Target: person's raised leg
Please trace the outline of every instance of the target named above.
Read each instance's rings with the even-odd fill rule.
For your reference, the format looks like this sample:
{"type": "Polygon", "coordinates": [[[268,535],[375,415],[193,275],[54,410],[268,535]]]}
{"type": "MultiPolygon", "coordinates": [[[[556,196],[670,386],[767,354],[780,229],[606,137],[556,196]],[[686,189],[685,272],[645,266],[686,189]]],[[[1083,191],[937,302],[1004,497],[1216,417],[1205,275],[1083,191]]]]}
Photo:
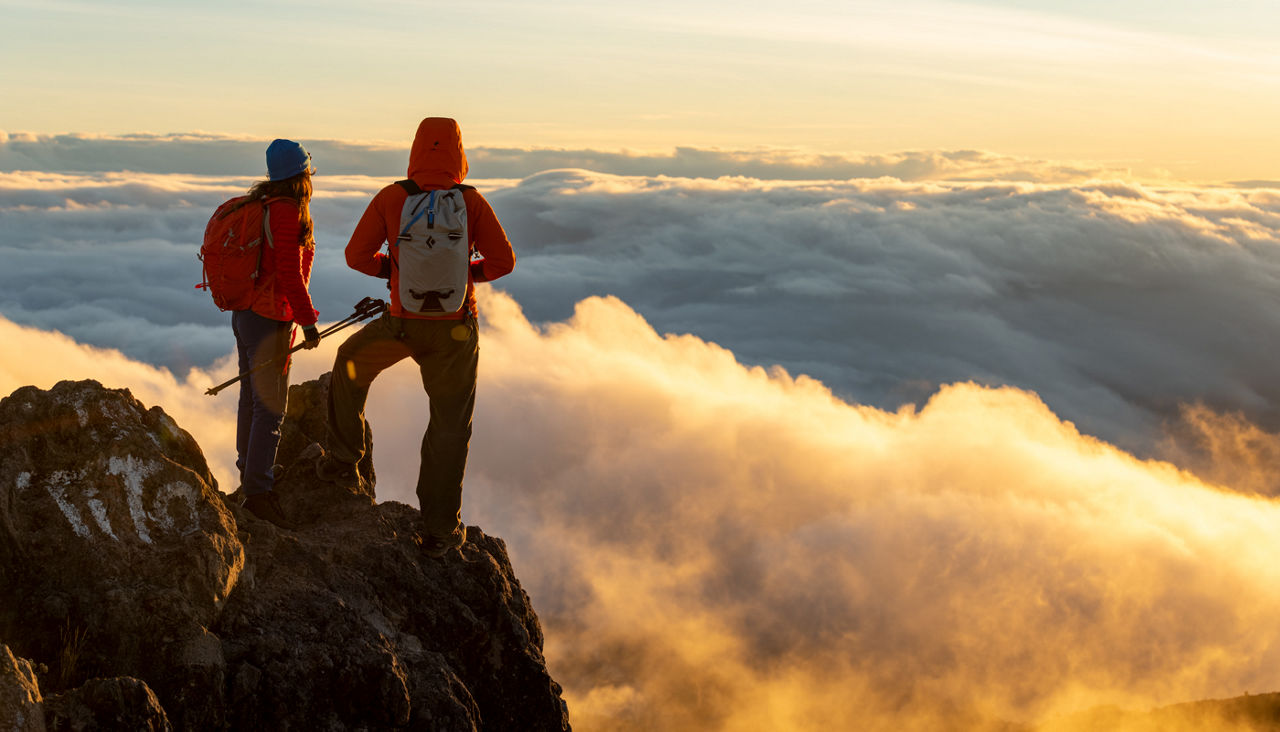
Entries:
{"type": "Polygon", "coordinates": [[[384,315],[356,332],[339,347],[331,374],[328,395],[327,449],[317,468],[319,475],[329,481],[347,477],[346,472],[354,473],[354,465],[362,459],[365,449],[364,439],[366,424],[364,412],[370,386],[377,375],[390,366],[411,354],[403,340],[398,318],[384,315]]]}

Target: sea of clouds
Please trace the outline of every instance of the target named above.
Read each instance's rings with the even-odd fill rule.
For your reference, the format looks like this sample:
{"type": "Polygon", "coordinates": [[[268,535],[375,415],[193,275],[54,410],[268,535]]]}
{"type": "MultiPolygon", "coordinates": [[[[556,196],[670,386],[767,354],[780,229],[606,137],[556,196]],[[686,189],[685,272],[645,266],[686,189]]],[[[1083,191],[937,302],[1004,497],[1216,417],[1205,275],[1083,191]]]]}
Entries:
{"type": "MultiPolygon", "coordinates": [[[[518,250],[517,272],[483,290],[482,374],[463,518],[505,538],[548,632],[547,657],[580,729],[936,728],[940,714],[1037,721],[1104,702],[1135,706],[1280,689],[1276,552],[1280,549],[1280,513],[1275,504],[1275,339],[1280,317],[1280,193],[1266,188],[1136,185],[1042,162],[937,153],[951,168],[921,175],[834,176],[816,160],[809,180],[691,172],[488,169],[473,155],[473,169],[518,250]]],[[[234,374],[228,320],[198,290],[194,253],[209,212],[254,179],[224,170],[71,170],[44,148],[15,148],[13,135],[0,149],[0,332],[0,391],[90,377],[162,406],[199,439],[225,489],[233,474],[234,397],[206,398],[203,389],[234,374]]],[[[372,192],[401,172],[392,160],[384,173],[342,169],[316,179],[317,265],[311,288],[324,320],[336,320],[382,285],[344,268],[340,249],[372,192]]],[[[404,408],[421,390],[411,366],[383,375],[370,392],[380,498],[410,502],[425,409],[404,408]]],[[[295,382],[328,371],[336,343],[297,355],[295,382]]]]}
{"type": "MultiPolygon", "coordinates": [[[[482,150],[472,166],[514,242],[521,264],[501,285],[536,322],[562,321],[587,296],[612,294],[637,310],[661,332],[692,333],[727,347],[747,364],[774,365],[817,378],[850,401],[887,408],[923,401],[943,384],[966,380],[1030,389],[1083,430],[1145,455],[1163,455],[1169,420],[1180,421],[1185,404],[1202,404],[1276,430],[1273,334],[1280,322],[1275,285],[1280,269],[1275,247],[1280,197],[1275,189],[1154,186],[1085,176],[1059,181],[1064,166],[975,153],[879,156],[934,161],[915,172],[929,179],[912,181],[899,167],[861,159],[858,177],[799,181],[722,175],[729,152],[691,177],[607,174],[578,168],[522,174],[557,151],[531,151],[526,161],[489,164],[482,150]]],[[[207,366],[228,352],[226,320],[194,286],[201,276],[192,252],[214,205],[248,186],[260,156],[236,153],[259,142],[213,138],[202,153],[200,137],[87,138],[11,136],[0,147],[0,257],[0,315],[175,370],[207,366]],[[221,160],[244,158],[242,177],[197,172],[122,172],[130,159],[158,170],[213,168],[221,160]],[[84,159],[119,171],[80,172],[16,169],[19,164],[66,169],[85,147],[84,159]]],[[[370,195],[401,170],[383,149],[327,143],[353,159],[362,148],[387,171],[379,177],[358,173],[320,175],[313,209],[319,245],[312,291],[324,319],[338,320],[363,296],[381,294],[378,283],[345,268],[341,249],[370,195]]],[[[767,169],[779,155],[761,153],[747,169],[767,169]]],[[[836,172],[820,160],[808,159],[811,177],[836,172]]],[[[563,153],[577,162],[600,162],[609,156],[563,153]]],[[[659,158],[639,156],[630,162],[648,171],[659,158]]],[[[615,168],[631,159],[615,153],[615,168]]]]}

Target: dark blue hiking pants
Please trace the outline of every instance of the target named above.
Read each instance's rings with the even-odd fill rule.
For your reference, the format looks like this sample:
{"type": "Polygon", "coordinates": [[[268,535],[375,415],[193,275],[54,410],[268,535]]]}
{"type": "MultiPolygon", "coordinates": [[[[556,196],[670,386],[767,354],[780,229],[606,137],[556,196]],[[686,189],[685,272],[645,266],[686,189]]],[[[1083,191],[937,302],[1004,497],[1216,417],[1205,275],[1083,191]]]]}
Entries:
{"type": "Polygon", "coordinates": [[[250,495],[264,493],[274,486],[272,471],[281,434],[280,429],[286,405],[288,384],[288,361],[285,355],[289,351],[292,323],[269,319],[249,310],[233,312],[232,323],[238,349],[240,373],[245,373],[276,358],[281,360],[242,379],[239,401],[236,444],[243,494],[250,495]]]}

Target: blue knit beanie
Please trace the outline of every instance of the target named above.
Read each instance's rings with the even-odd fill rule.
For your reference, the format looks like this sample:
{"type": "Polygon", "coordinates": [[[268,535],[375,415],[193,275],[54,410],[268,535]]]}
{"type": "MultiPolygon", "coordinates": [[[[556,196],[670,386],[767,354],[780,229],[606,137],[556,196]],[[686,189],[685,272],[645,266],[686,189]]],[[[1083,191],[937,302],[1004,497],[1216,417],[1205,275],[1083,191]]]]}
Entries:
{"type": "Polygon", "coordinates": [[[314,173],[315,169],[311,165],[311,156],[301,144],[290,140],[282,139],[276,139],[268,147],[266,153],[268,176],[271,181],[278,181],[290,178],[303,172],[314,173]]]}

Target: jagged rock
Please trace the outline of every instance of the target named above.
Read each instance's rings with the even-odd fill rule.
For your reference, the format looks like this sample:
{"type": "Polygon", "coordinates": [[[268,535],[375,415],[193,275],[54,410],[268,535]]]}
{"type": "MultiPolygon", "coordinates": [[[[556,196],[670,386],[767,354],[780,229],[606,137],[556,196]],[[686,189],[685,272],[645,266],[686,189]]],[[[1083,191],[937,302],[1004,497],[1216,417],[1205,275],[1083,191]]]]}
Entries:
{"type": "MultiPolygon", "coordinates": [[[[281,439],[278,451],[278,459],[282,465],[291,466],[300,458],[309,460],[310,456],[303,456],[310,445],[325,444],[327,429],[327,403],[330,374],[326,373],[317,379],[289,386],[286,418],[281,428],[281,439]]],[[[372,430],[366,424],[365,431],[365,454],[358,464],[358,469],[364,481],[363,486],[355,492],[372,500],[375,496],[376,472],[374,468],[372,452],[372,430]]],[[[307,464],[302,472],[306,474],[307,483],[315,487],[310,474],[311,465],[307,464]]]]}
{"type": "Polygon", "coordinates": [[[218,688],[204,668],[182,664],[181,648],[204,635],[236,582],[244,563],[244,548],[237,537],[235,520],[211,485],[213,480],[198,444],[159,408],[146,409],[125,390],[105,389],[95,382],[61,382],[48,392],[25,386],[0,402],[0,442],[6,449],[0,457],[0,530],[9,537],[0,548],[0,568],[8,596],[27,599],[0,607],[0,636],[9,640],[24,656],[45,662],[55,673],[45,689],[58,692],[96,676],[145,676],[159,667],[167,669],[151,683],[170,698],[185,700],[183,689],[218,696],[218,688]]]}
{"type": "Polygon", "coordinates": [[[422,559],[413,541],[418,512],[402,504],[386,503],[346,521],[295,533],[264,529],[263,536],[249,543],[252,590],[234,593],[215,631],[224,636],[229,674],[233,679],[232,727],[265,728],[282,723],[281,709],[308,719],[331,719],[335,730],[361,723],[380,728],[404,726],[443,730],[502,729],[563,729],[559,687],[548,677],[541,654],[542,634],[527,597],[514,582],[503,543],[472,527],[465,550],[443,560],[422,559]]]}
{"type": "Polygon", "coordinates": [[[155,694],[145,682],[134,678],[121,677],[105,679],[92,679],[77,689],[51,697],[44,702],[46,727],[49,732],[92,732],[98,730],[129,730],[139,732],[166,732],[173,729],[155,694]]]}
{"type": "Polygon", "coordinates": [[[35,672],[29,661],[16,657],[7,645],[0,643],[0,730],[16,732],[44,732],[46,728],[42,700],[35,672]]]}
{"type": "Polygon", "coordinates": [[[511,568],[503,543],[472,526],[464,549],[434,560],[423,557],[416,546],[418,510],[398,503],[373,504],[372,487],[338,486],[316,480],[304,452],[323,427],[323,384],[309,382],[292,389],[279,460],[286,467],[276,484],[284,504],[303,525],[290,532],[254,517],[216,490],[199,446],[158,408],[145,409],[124,390],[105,389],[95,382],[61,382],[48,392],[26,387],[0,402],[0,436],[8,451],[0,457],[0,577],[7,591],[0,598],[0,636],[40,667],[45,694],[45,722],[58,729],[80,729],[78,719],[128,719],[132,728],[223,729],[309,729],[562,730],[570,728],[559,688],[546,671],[540,625],[511,568]]]}

